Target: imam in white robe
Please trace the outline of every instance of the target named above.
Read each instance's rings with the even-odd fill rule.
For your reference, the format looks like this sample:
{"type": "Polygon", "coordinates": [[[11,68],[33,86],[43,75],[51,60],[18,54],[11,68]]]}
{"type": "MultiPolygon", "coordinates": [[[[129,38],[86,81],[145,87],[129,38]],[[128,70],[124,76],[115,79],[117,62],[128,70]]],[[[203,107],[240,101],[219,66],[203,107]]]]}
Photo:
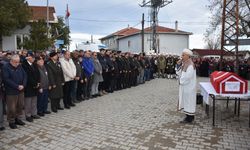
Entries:
{"type": "Polygon", "coordinates": [[[186,72],[180,69],[177,73],[179,76],[179,97],[178,108],[179,110],[183,110],[185,114],[190,115],[195,115],[196,105],[196,71],[192,64],[187,67],[187,68],[186,72]]]}

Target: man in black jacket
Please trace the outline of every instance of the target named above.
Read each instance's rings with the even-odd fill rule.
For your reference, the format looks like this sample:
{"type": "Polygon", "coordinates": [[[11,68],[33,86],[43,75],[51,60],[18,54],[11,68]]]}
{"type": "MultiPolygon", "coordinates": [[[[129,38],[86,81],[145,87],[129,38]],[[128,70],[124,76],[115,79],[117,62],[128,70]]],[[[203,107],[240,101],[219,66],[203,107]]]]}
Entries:
{"type": "Polygon", "coordinates": [[[25,71],[27,75],[27,85],[25,88],[25,97],[24,104],[26,120],[30,122],[34,121],[32,120],[41,118],[37,115],[37,101],[38,89],[40,85],[40,74],[37,66],[34,62],[35,60],[33,52],[29,51],[26,58],[23,63],[22,66],[25,71]]]}

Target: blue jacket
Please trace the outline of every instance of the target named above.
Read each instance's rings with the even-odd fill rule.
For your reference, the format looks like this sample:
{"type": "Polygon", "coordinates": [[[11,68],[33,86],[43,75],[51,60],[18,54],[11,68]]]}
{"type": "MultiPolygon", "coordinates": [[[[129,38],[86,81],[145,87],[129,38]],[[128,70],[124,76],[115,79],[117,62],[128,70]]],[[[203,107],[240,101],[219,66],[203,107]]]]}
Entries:
{"type": "Polygon", "coordinates": [[[27,76],[21,65],[20,64],[17,68],[13,67],[10,63],[8,63],[4,65],[2,71],[3,81],[5,89],[7,95],[17,95],[21,92],[18,90],[18,86],[20,85],[23,85],[25,88],[27,81],[27,76]]]}
{"type": "Polygon", "coordinates": [[[90,77],[94,72],[94,64],[92,58],[83,57],[82,65],[84,73],[85,73],[86,77],[90,77]]]}

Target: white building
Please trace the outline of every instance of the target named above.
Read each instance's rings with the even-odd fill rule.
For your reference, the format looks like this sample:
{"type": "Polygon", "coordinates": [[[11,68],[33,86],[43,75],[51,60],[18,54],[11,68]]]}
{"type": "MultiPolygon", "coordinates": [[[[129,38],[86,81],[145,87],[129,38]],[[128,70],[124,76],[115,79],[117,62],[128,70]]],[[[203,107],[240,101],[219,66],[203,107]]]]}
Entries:
{"type": "MultiPolygon", "coordinates": [[[[129,27],[124,29],[123,29],[100,39],[102,43],[108,46],[108,48],[113,49],[120,50],[126,52],[140,53],[142,48],[142,37],[141,30],[134,28],[129,27]]],[[[189,37],[192,33],[179,30],[178,29],[176,24],[176,29],[166,28],[168,27],[157,26],[157,28],[158,38],[157,43],[160,53],[176,54],[180,55],[183,49],[185,48],[189,48],[189,37]]],[[[146,28],[144,32],[144,50],[147,54],[150,50],[151,46],[151,39],[152,32],[151,28],[146,28]]]]}
{"type": "MultiPolygon", "coordinates": [[[[23,29],[18,29],[11,34],[13,35],[7,36],[3,36],[2,39],[2,47],[0,47],[0,49],[7,51],[8,50],[18,50],[23,49],[21,45],[22,42],[23,44],[24,37],[29,37],[30,31],[30,25],[26,25],[23,29]]],[[[29,6],[29,9],[30,7],[32,13],[30,22],[35,22],[39,20],[46,20],[47,18],[47,7],[45,6],[29,6]]],[[[49,24],[56,23],[58,22],[57,16],[56,16],[54,7],[49,7],[49,24]]]]}

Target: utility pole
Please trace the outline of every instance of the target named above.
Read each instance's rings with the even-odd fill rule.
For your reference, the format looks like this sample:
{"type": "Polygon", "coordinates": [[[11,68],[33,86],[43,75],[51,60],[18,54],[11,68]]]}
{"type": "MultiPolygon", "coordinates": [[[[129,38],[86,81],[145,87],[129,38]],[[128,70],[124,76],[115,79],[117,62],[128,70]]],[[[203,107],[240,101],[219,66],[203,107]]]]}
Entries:
{"type": "Polygon", "coordinates": [[[145,24],[144,16],[144,12],[142,15],[142,28],[141,32],[142,36],[141,34],[142,38],[142,42],[141,40],[142,44],[142,53],[144,53],[144,22],[145,24]]]}
{"type": "Polygon", "coordinates": [[[47,0],[47,21],[46,19],[47,27],[47,38],[49,38],[49,0],[47,0]]]}
{"type": "Polygon", "coordinates": [[[226,54],[230,54],[233,53],[235,54],[235,58],[234,69],[235,73],[239,73],[239,61],[238,56],[239,36],[239,1],[237,0],[224,0],[223,3],[222,22],[222,26],[221,45],[221,53],[220,70],[222,70],[223,66],[223,56],[226,54]],[[234,43],[229,46],[228,47],[227,43],[234,43]]]}
{"type": "Polygon", "coordinates": [[[156,52],[154,53],[159,53],[159,49],[157,42],[157,37],[158,37],[157,33],[158,19],[158,15],[160,8],[162,8],[171,3],[172,3],[172,0],[147,0],[149,1],[143,0],[142,5],[139,6],[143,7],[147,7],[151,8],[151,10],[150,19],[152,32],[151,39],[152,44],[151,45],[152,47],[150,48],[156,52]]]}

